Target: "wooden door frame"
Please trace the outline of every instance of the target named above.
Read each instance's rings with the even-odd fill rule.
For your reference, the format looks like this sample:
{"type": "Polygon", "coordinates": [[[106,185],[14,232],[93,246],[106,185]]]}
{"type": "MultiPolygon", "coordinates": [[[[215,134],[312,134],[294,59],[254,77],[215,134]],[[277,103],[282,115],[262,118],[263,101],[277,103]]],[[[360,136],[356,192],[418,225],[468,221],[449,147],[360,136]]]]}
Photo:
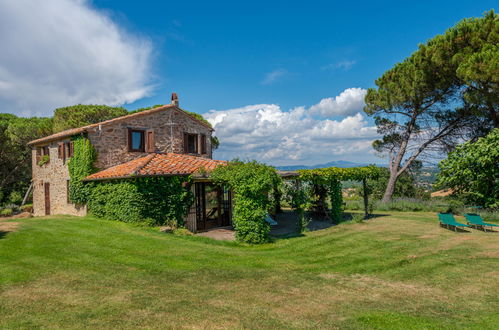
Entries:
{"type": "MultiPolygon", "coordinates": [[[[206,196],[206,185],[213,185],[213,182],[205,182],[194,182],[195,186],[194,193],[195,191],[196,225],[196,230],[206,230],[211,228],[206,228],[207,223],[206,196]]],[[[221,227],[225,226],[222,216],[223,198],[223,191],[220,187],[216,187],[217,195],[217,216],[218,222],[217,226],[213,227],[212,228],[221,227]]],[[[230,201],[229,218],[231,222],[232,208],[232,201],[230,201]]],[[[229,199],[233,195],[229,194],[229,199]]]]}
{"type": "Polygon", "coordinates": [[[44,199],[45,211],[45,215],[50,215],[51,213],[51,209],[50,211],[51,206],[50,199],[50,182],[44,182],[44,199]]]}

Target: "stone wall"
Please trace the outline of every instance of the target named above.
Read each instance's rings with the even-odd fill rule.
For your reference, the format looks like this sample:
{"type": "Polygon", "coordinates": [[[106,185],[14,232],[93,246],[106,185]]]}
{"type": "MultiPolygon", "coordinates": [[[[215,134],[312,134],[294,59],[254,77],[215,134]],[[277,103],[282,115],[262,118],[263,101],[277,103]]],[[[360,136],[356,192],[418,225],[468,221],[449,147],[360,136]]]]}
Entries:
{"type": "Polygon", "coordinates": [[[147,152],[128,152],[128,128],[150,130],[154,131],[155,152],[167,153],[165,152],[183,153],[183,136],[184,132],[196,134],[203,134],[207,136],[206,146],[207,154],[197,156],[212,158],[211,145],[211,130],[180,110],[170,108],[170,109],[143,116],[139,116],[132,118],[104,125],[100,128],[92,129],[88,134],[89,139],[96,150],[98,155],[98,160],[95,165],[100,169],[104,169],[116,165],[147,155],[147,152]]]}
{"type": "MultiPolygon", "coordinates": [[[[45,190],[44,186],[46,182],[50,183],[50,214],[65,214],[82,216],[87,214],[86,206],[72,204],[68,202],[67,182],[70,178],[67,163],[69,159],[58,159],[58,143],[63,141],[57,141],[47,145],[49,149],[50,161],[46,164],[39,166],[36,162],[36,146],[32,151],[32,164],[33,190],[33,207],[35,216],[45,216],[45,190]]],[[[64,141],[70,141],[68,139],[64,141]]]]}
{"type": "MultiPolygon", "coordinates": [[[[147,155],[147,152],[128,152],[128,128],[150,130],[154,131],[154,142],[155,152],[166,152],[183,153],[183,133],[202,134],[206,135],[206,148],[207,154],[198,156],[212,158],[211,141],[211,130],[184,112],[171,107],[169,110],[156,112],[148,115],[138,116],[104,125],[99,128],[92,129],[88,133],[88,137],[97,152],[97,161],[95,166],[100,169],[104,169],[147,155]]],[[[50,182],[50,198],[51,214],[85,215],[87,211],[85,206],[79,206],[69,203],[67,197],[67,182],[70,178],[67,164],[68,160],[58,159],[58,142],[69,141],[69,137],[65,139],[49,143],[50,163],[40,166],[36,162],[36,147],[47,146],[47,144],[35,146],[32,151],[33,178],[34,182],[33,198],[34,216],[45,216],[45,203],[44,182],[50,182]]]]}

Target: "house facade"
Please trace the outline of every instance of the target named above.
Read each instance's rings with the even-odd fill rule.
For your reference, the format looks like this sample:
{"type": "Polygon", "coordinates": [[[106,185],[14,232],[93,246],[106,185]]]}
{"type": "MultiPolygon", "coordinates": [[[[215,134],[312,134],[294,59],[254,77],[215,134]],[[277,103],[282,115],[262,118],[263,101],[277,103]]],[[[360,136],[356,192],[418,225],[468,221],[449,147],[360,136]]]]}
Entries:
{"type": "MultiPolygon", "coordinates": [[[[30,142],[32,154],[33,207],[35,216],[58,214],[65,214],[81,216],[87,214],[87,205],[76,205],[69,201],[69,184],[70,180],[68,162],[73,154],[72,137],[80,135],[87,137],[97,153],[97,159],[94,165],[100,171],[90,176],[87,180],[109,180],[134,176],[169,175],[191,175],[201,170],[212,169],[225,162],[212,160],[212,146],[211,139],[213,131],[210,125],[189,114],[180,108],[177,95],[173,92],[170,104],[82,127],[67,130],[30,142]]],[[[210,228],[209,217],[217,219],[212,225],[226,225],[228,216],[222,212],[228,208],[220,206],[228,203],[228,192],[221,191],[206,180],[199,180],[192,187],[197,199],[188,216],[188,228],[194,231],[210,228]],[[215,191],[210,194],[209,189],[215,191]]]]}

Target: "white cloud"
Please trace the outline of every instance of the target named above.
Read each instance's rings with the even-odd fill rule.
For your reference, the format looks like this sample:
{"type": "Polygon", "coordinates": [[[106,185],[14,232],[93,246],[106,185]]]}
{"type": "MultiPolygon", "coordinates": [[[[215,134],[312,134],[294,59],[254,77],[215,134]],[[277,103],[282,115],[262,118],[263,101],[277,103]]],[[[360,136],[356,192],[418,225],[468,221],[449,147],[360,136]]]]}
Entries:
{"type": "Polygon", "coordinates": [[[226,110],[212,110],[203,115],[212,123],[221,142],[220,148],[216,152],[215,157],[219,159],[232,159],[236,157],[244,159],[255,159],[276,165],[295,164],[302,163],[310,165],[333,160],[346,159],[367,162],[374,160],[371,145],[372,141],[377,137],[376,128],[368,124],[362,114],[358,113],[352,116],[348,116],[340,120],[320,119],[314,118],[310,112],[303,107],[297,107],[288,111],[284,111],[276,104],[259,104],[226,110]]]}
{"type": "Polygon", "coordinates": [[[318,114],[324,117],[335,116],[339,116],[352,115],[356,113],[361,112],[365,104],[364,100],[367,90],[360,88],[347,88],[339,95],[335,97],[326,98],[322,99],[319,103],[310,107],[310,111],[314,114],[318,114]]]}
{"type": "Polygon", "coordinates": [[[322,67],[320,68],[323,70],[330,70],[341,69],[345,71],[349,71],[356,63],[356,61],[354,60],[343,60],[336,63],[329,64],[322,67]]]}
{"type": "Polygon", "coordinates": [[[267,73],[261,83],[264,85],[268,85],[273,83],[277,81],[287,74],[287,71],[282,69],[278,69],[271,72],[267,73]]]}
{"type": "Polygon", "coordinates": [[[123,30],[107,16],[93,8],[87,1],[77,0],[54,0],[48,1],[26,0],[0,1],[0,37],[2,48],[0,52],[0,112],[11,112],[22,115],[51,115],[53,108],[81,103],[117,105],[132,102],[147,95],[151,88],[149,84],[151,55],[152,50],[150,42],[146,39],[133,36],[123,30]]]}

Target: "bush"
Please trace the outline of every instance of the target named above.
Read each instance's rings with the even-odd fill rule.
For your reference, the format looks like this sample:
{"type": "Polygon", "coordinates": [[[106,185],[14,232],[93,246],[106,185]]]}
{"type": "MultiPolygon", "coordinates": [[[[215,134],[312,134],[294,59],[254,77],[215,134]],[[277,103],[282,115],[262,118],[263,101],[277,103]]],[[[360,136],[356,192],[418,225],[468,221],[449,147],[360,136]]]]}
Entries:
{"type": "Polygon", "coordinates": [[[220,166],[215,169],[212,174],[212,179],[217,183],[221,185],[228,184],[234,193],[234,200],[233,221],[237,240],[252,244],[266,243],[269,239],[268,234],[270,230],[270,226],[265,220],[265,216],[272,205],[272,201],[269,197],[275,187],[279,186],[281,180],[274,168],[254,161],[245,163],[238,160],[229,162],[228,166],[220,166]]]}
{"type": "Polygon", "coordinates": [[[364,219],[364,215],[362,214],[357,213],[352,215],[352,220],[350,220],[354,223],[363,223],[364,219]]]}
{"type": "Polygon", "coordinates": [[[10,194],[8,199],[11,204],[16,204],[18,205],[22,203],[23,197],[21,193],[17,191],[12,191],[10,194]]]}
{"type": "Polygon", "coordinates": [[[12,215],[14,211],[12,211],[14,210],[10,208],[6,208],[0,211],[0,216],[2,216],[7,217],[12,215]]]}
{"type": "Polygon", "coordinates": [[[20,207],[20,210],[24,212],[28,212],[32,213],[33,211],[33,205],[31,204],[25,204],[20,207]]]}
{"type": "Polygon", "coordinates": [[[173,234],[177,236],[192,236],[193,234],[192,232],[185,228],[178,228],[173,230],[173,234]]]}
{"type": "Polygon", "coordinates": [[[88,208],[91,213],[99,217],[126,222],[137,223],[145,225],[162,225],[174,221],[180,225],[183,225],[183,220],[193,200],[191,192],[182,186],[188,179],[188,177],[173,176],[171,177],[153,177],[117,180],[94,183],[89,183],[90,187],[90,197],[88,203],[88,208]]]}

